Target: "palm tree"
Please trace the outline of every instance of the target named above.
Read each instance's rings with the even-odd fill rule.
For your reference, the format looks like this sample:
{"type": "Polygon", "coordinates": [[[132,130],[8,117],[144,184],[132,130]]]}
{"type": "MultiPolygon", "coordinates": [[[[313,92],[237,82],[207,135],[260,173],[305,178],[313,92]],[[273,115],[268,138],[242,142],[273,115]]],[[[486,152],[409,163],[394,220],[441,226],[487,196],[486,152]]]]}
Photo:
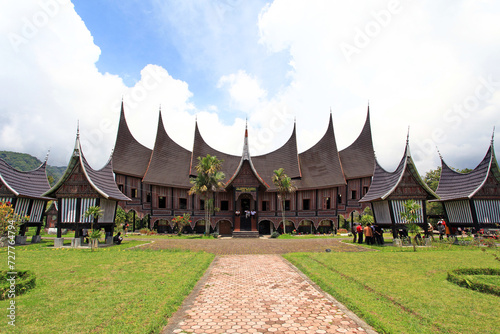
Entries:
{"type": "Polygon", "coordinates": [[[283,228],[283,233],[286,233],[285,207],[285,203],[287,195],[292,193],[296,191],[296,187],[292,181],[290,177],[289,178],[282,167],[277,170],[273,171],[274,175],[272,176],[272,180],[274,184],[277,188],[278,193],[278,197],[280,200],[282,212],[283,228]]]}
{"type": "Polygon", "coordinates": [[[197,172],[197,177],[190,180],[193,185],[189,192],[190,195],[195,194],[199,195],[204,200],[205,220],[205,233],[207,236],[210,232],[210,217],[213,206],[213,201],[212,196],[214,192],[224,188],[222,181],[225,177],[224,173],[220,171],[222,167],[223,160],[219,160],[214,156],[207,155],[206,157],[197,157],[198,163],[195,168],[197,172]]]}

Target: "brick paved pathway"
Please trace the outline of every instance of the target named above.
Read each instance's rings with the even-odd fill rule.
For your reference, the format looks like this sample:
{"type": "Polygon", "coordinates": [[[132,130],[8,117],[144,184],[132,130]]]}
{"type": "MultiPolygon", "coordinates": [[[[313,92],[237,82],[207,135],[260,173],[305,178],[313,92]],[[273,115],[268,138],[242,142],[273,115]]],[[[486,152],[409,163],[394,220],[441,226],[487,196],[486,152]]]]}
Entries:
{"type": "Polygon", "coordinates": [[[205,239],[155,239],[151,244],[144,246],[144,248],[157,249],[186,249],[194,251],[204,251],[218,255],[257,254],[281,254],[293,252],[324,252],[327,248],[334,252],[350,252],[373,251],[373,250],[355,245],[341,242],[339,238],[324,238],[302,239],[298,237],[293,239],[258,239],[250,238],[205,239]]]}
{"type": "Polygon", "coordinates": [[[285,333],[289,334],[330,333],[375,333],[369,326],[328,295],[322,292],[303,275],[279,255],[233,255],[231,256],[218,256],[198,285],[164,329],[162,334],[181,333],[285,333]]]}

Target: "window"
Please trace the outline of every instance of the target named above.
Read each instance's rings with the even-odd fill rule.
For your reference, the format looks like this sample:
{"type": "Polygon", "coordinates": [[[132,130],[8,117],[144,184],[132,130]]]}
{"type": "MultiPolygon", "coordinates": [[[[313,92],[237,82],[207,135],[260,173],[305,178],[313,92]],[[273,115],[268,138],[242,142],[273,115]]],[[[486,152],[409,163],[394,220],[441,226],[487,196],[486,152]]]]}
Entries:
{"type": "Polygon", "coordinates": [[[131,191],[131,197],[133,198],[137,198],[137,190],[136,188],[132,188],[131,191]]]}
{"type": "Polygon", "coordinates": [[[229,201],[225,200],[221,200],[220,206],[220,210],[223,211],[228,211],[229,209],[229,201]]]}
{"type": "Polygon", "coordinates": [[[363,196],[367,194],[366,193],[368,192],[368,187],[363,187],[363,196]]]}
{"type": "Polygon", "coordinates": [[[310,210],[310,199],[303,199],[303,210],[310,210]]]}
{"type": "Polygon", "coordinates": [[[261,208],[262,206],[262,211],[268,211],[269,209],[269,202],[267,201],[262,201],[261,204],[262,204],[261,208]]]}
{"type": "Polygon", "coordinates": [[[357,199],[357,191],[355,190],[351,190],[351,199],[357,199]]]}
{"type": "Polygon", "coordinates": [[[158,208],[166,208],[166,198],[163,196],[159,196],[158,199],[158,208]]]}
{"type": "Polygon", "coordinates": [[[285,211],[290,211],[290,200],[285,200],[285,211]]]}
{"type": "Polygon", "coordinates": [[[200,209],[203,210],[205,209],[205,201],[204,200],[200,200],[200,209]]]}
{"type": "Polygon", "coordinates": [[[179,209],[187,209],[187,199],[185,198],[179,198],[179,209]]]}
{"type": "Polygon", "coordinates": [[[342,203],[342,196],[343,195],[339,194],[337,196],[337,203],[342,203]]]}
{"type": "Polygon", "coordinates": [[[331,209],[331,201],[330,197],[325,197],[324,200],[324,209],[331,209]]]}
{"type": "Polygon", "coordinates": [[[124,188],[123,184],[119,184],[118,187],[121,192],[124,193],[124,188]]]}
{"type": "Polygon", "coordinates": [[[151,202],[151,193],[148,192],[146,195],[146,202],[149,203],[151,202]]]}

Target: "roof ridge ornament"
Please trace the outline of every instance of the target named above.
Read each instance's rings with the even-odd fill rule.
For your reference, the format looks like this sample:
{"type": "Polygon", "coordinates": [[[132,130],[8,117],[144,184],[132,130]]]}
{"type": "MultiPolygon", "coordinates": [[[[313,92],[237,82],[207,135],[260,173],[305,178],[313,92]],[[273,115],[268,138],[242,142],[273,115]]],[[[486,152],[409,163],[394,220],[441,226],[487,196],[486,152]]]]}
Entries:
{"type": "Polygon", "coordinates": [[[494,138],[495,130],[495,126],[493,126],[493,129],[491,141],[491,145],[495,144],[494,143],[494,138]]]}
{"type": "Polygon", "coordinates": [[[441,154],[437,145],[436,144],[436,149],[439,156],[440,160],[443,160],[443,158],[441,154]]]}
{"type": "Polygon", "coordinates": [[[50,148],[49,148],[46,155],[45,159],[45,163],[47,163],[49,156],[50,152],[50,148]]]}

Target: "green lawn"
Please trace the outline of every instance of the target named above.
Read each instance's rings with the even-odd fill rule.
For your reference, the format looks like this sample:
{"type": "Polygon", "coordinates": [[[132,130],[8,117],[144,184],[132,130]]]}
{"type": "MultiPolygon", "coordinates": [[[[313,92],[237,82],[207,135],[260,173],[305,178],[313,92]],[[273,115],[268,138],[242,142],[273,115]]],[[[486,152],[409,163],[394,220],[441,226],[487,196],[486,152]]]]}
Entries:
{"type": "MultiPolygon", "coordinates": [[[[6,311],[9,300],[0,301],[0,307],[3,311],[3,319],[0,323],[0,332],[29,333],[142,333],[159,332],[192,289],[214,258],[212,254],[181,251],[150,251],[138,249],[128,250],[130,246],[143,244],[143,241],[124,241],[123,245],[99,249],[94,252],[78,249],[52,249],[53,241],[49,240],[36,245],[16,246],[16,270],[28,269],[35,272],[37,279],[35,289],[16,297],[16,325],[14,329],[7,324],[6,311]]],[[[6,249],[0,250],[6,267],[6,249]]]]}
{"type": "Polygon", "coordinates": [[[361,317],[381,333],[499,333],[500,300],[498,296],[485,294],[460,287],[446,280],[448,271],[459,268],[476,268],[487,267],[500,268],[500,263],[490,254],[485,254],[477,249],[469,248],[459,250],[455,248],[437,249],[430,251],[398,251],[392,247],[385,247],[388,251],[359,253],[299,253],[283,255],[325,290],[361,317]]]}

